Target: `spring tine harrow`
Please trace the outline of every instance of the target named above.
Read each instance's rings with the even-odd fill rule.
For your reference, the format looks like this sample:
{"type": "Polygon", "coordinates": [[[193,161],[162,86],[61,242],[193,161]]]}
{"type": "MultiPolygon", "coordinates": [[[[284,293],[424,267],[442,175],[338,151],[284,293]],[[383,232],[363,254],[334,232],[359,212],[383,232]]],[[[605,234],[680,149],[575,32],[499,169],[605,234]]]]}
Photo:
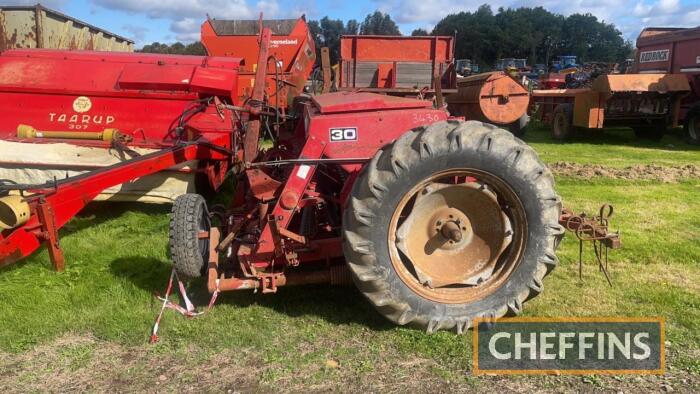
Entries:
{"type": "Polygon", "coordinates": [[[564,209],[560,218],[560,224],[575,235],[579,241],[579,278],[583,281],[583,256],[584,242],[591,242],[599,271],[603,273],[609,285],[612,286],[612,282],[610,276],[608,268],[609,261],[608,256],[608,249],[619,249],[621,246],[620,236],[619,232],[612,232],[610,229],[610,218],[614,212],[613,206],[609,204],[604,204],[600,208],[597,216],[590,216],[585,213],[575,214],[570,210],[564,209]]]}

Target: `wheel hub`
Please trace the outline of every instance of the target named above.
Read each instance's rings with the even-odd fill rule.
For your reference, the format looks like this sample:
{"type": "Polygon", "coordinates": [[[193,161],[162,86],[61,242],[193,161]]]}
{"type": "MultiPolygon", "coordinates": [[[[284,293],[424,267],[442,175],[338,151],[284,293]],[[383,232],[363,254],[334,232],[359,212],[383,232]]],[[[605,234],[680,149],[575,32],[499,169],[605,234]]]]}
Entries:
{"type": "Polygon", "coordinates": [[[501,208],[496,195],[484,184],[477,182],[469,182],[457,184],[449,184],[434,182],[426,185],[417,195],[410,213],[396,231],[396,246],[406,258],[412,267],[419,282],[424,286],[430,288],[440,288],[458,285],[475,286],[489,279],[493,273],[499,258],[511,242],[513,233],[510,221],[501,208]]]}

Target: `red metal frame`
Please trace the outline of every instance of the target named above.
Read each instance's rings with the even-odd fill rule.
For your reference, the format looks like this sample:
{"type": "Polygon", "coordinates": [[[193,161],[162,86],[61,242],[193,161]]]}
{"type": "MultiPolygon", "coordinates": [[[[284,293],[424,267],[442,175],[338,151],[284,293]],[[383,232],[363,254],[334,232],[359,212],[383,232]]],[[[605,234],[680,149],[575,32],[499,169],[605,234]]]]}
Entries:
{"type": "MultiPolygon", "coordinates": [[[[29,256],[46,241],[55,269],[65,268],[57,231],[105,189],[194,160],[202,162],[212,184],[217,188],[230,168],[239,179],[230,207],[212,207],[212,215],[220,218],[219,227],[198,233],[198,238],[209,238],[211,255],[208,272],[209,291],[254,288],[266,293],[273,292],[280,286],[295,283],[342,282],[350,279],[344,270],[338,213],[342,210],[359,171],[379,150],[409,130],[448,119],[448,112],[433,108],[433,102],[366,93],[340,92],[300,99],[295,112],[300,116],[273,125],[276,134],[273,147],[261,152],[258,145],[263,128],[282,117],[265,93],[271,34],[270,28],[262,28],[260,36],[260,48],[251,99],[239,104],[236,97],[236,60],[203,57],[183,59],[178,65],[178,57],[148,57],[91,53],[67,55],[63,62],[57,52],[28,52],[30,61],[8,60],[9,64],[25,63],[25,69],[49,64],[69,73],[71,64],[84,71],[91,67],[96,70],[93,76],[82,79],[70,73],[76,84],[68,94],[49,80],[33,83],[26,74],[14,81],[15,88],[0,85],[0,105],[7,105],[13,94],[26,95],[25,100],[48,104],[75,105],[68,97],[88,91],[100,98],[98,110],[126,112],[139,107],[161,112],[152,116],[142,112],[135,115],[135,126],[144,128],[153,118],[157,120],[144,134],[143,141],[124,142],[128,144],[148,143],[160,147],[158,151],[78,176],[40,185],[0,185],[0,197],[9,191],[21,192],[32,214],[29,220],[15,228],[0,232],[0,267],[29,256]]],[[[17,111],[14,122],[45,124],[24,121],[36,114],[17,111]]],[[[0,129],[10,135],[16,123],[0,124],[0,129]]],[[[126,121],[119,127],[128,134],[131,130],[126,121]]],[[[6,57],[0,57],[0,74],[6,57]]],[[[108,148],[107,142],[95,145],[108,148]]]]}

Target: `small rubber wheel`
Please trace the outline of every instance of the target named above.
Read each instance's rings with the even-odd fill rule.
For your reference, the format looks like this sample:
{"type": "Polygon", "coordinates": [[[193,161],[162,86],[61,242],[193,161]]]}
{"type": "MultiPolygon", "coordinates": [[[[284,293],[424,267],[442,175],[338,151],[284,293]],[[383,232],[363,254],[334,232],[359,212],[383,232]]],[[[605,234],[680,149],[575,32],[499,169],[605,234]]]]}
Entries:
{"type": "Polygon", "coordinates": [[[496,318],[520,313],[523,303],[541,292],[543,279],[558,262],[554,251],[565,229],[558,223],[561,211],[561,201],[554,189],[554,178],[533,149],[507,131],[481,122],[443,121],[407,132],[393,143],[381,149],[363,169],[354,184],[343,214],[343,247],[345,256],[356,285],[382,315],[396,324],[413,326],[431,332],[442,329],[465,332],[475,317],[496,318]]]}
{"type": "Polygon", "coordinates": [[[205,273],[209,259],[210,242],[208,236],[203,236],[211,230],[211,224],[205,199],[201,195],[188,193],[177,197],[172,209],[169,230],[169,246],[170,254],[177,272],[183,279],[191,279],[200,277],[205,273]]]}
{"type": "Polygon", "coordinates": [[[573,106],[570,104],[560,104],[555,109],[553,113],[552,124],[552,136],[555,140],[562,141],[569,139],[573,134],[573,106]]]}
{"type": "Polygon", "coordinates": [[[648,125],[632,127],[637,138],[647,140],[654,141],[658,141],[662,139],[666,132],[666,124],[664,120],[655,121],[648,125]]]}
{"type": "Polygon", "coordinates": [[[695,145],[700,145],[700,107],[696,107],[690,110],[686,116],[684,124],[684,132],[686,137],[687,143],[695,145]]]}
{"type": "Polygon", "coordinates": [[[530,116],[524,113],[518,120],[508,125],[508,130],[512,133],[517,137],[521,138],[525,136],[528,126],[530,122],[530,116]]]}

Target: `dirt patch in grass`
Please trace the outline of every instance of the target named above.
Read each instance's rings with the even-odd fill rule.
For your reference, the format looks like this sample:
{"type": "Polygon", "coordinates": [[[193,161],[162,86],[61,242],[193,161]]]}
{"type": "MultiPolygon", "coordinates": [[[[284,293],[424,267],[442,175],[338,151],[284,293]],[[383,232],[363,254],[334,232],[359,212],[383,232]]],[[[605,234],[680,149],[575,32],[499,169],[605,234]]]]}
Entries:
{"type": "Polygon", "coordinates": [[[561,161],[559,161],[548,165],[552,172],[556,175],[586,178],[602,177],[606,178],[630,180],[653,180],[665,183],[674,183],[684,179],[700,179],[700,166],[691,164],[680,166],[660,166],[652,164],[636,165],[623,168],[616,168],[592,164],[583,164],[561,161]]]}
{"type": "Polygon", "coordinates": [[[261,354],[253,349],[223,349],[213,352],[192,346],[174,349],[148,345],[138,346],[125,346],[86,335],[70,334],[21,354],[0,353],[0,392],[7,393],[31,392],[81,392],[85,391],[106,392],[257,392],[468,392],[497,389],[504,393],[542,392],[546,393],[579,392],[696,392],[700,387],[700,376],[673,369],[664,376],[491,376],[473,377],[465,370],[447,377],[440,373],[440,367],[435,360],[418,357],[406,357],[389,350],[382,359],[364,371],[331,359],[318,365],[308,366],[301,371],[289,371],[275,362],[264,362],[261,354]]]}

